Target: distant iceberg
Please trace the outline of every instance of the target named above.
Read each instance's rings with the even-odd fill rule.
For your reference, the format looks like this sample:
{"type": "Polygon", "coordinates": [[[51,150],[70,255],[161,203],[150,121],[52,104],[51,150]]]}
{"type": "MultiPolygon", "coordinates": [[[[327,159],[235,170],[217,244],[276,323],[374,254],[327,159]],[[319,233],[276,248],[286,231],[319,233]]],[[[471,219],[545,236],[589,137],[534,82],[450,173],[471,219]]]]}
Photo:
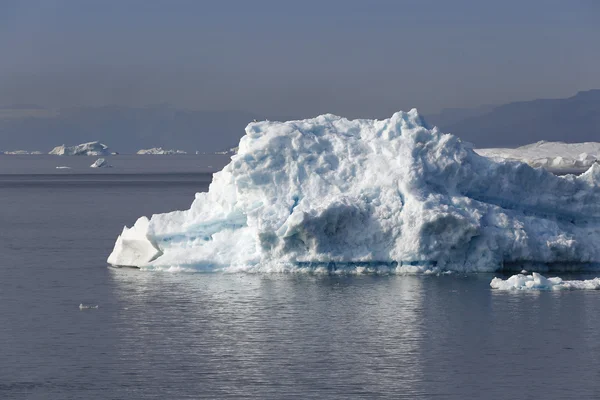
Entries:
{"type": "Polygon", "coordinates": [[[92,165],[89,166],[92,168],[111,168],[112,166],[108,164],[108,162],[103,158],[99,158],[99,159],[95,161],[92,165]]]}
{"type": "Polygon", "coordinates": [[[480,156],[456,137],[428,127],[415,110],[400,112],[385,120],[349,120],[330,114],[299,121],[250,123],[231,162],[215,175],[207,193],[198,193],[190,209],[140,218],[131,229],[125,227],[107,261],[113,265],[153,268],[194,268],[198,270],[261,271],[381,271],[394,273],[428,271],[495,271],[507,265],[523,263],[557,263],[598,264],[600,260],[600,165],[594,164],[584,175],[560,177],[520,162],[494,160],[480,156]]]}
{"type": "Polygon", "coordinates": [[[13,151],[5,151],[4,154],[9,155],[39,155],[44,154],[40,151],[35,151],[19,150],[15,150],[13,151]]]}
{"type": "MultiPolygon", "coordinates": [[[[226,150],[214,152],[216,153],[213,154],[218,155],[232,155],[237,153],[238,149],[238,147],[233,147],[226,150]]],[[[197,153],[198,155],[198,152],[197,153]]]]}
{"type": "Polygon", "coordinates": [[[143,149],[139,150],[137,153],[139,155],[181,155],[188,154],[184,151],[180,150],[167,149],[164,149],[160,147],[155,147],[157,148],[143,149]]]}
{"type": "Polygon", "coordinates": [[[500,148],[474,149],[478,154],[498,160],[512,160],[524,162],[534,167],[542,167],[557,172],[566,171],[568,172],[588,169],[594,164],[600,162],[600,143],[596,142],[570,143],[542,141],[513,149],[509,148],[500,148]]]}
{"type": "Polygon", "coordinates": [[[106,145],[96,141],[73,146],[67,146],[63,145],[55,147],[49,154],[54,155],[75,155],[98,156],[106,156],[111,155],[111,153],[106,145]]]}

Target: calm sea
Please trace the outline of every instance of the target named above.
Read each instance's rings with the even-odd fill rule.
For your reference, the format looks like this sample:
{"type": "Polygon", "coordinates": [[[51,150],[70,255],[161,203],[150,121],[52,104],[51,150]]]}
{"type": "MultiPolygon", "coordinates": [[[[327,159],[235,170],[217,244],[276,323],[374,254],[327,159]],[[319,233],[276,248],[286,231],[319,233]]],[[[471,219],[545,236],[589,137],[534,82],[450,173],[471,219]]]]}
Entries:
{"type": "Polygon", "coordinates": [[[600,399],[600,291],[579,291],[516,293],[492,291],[488,286],[493,275],[397,276],[315,276],[202,273],[161,273],[108,267],[105,261],[124,224],[131,225],[138,216],[188,207],[197,191],[206,191],[212,176],[206,172],[227,162],[201,157],[114,157],[109,160],[116,168],[93,172],[87,167],[95,157],[30,157],[0,156],[0,395],[0,399],[351,399],[600,399]],[[99,308],[79,310],[80,303],[99,308]],[[55,170],[58,165],[72,166],[70,170],[55,170]]]}

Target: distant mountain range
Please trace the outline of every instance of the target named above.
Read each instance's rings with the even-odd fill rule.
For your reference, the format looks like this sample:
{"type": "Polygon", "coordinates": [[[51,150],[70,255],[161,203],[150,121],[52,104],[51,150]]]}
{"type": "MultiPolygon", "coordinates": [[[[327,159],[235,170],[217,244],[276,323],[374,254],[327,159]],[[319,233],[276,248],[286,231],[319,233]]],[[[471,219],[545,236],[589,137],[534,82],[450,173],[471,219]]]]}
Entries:
{"type": "Polygon", "coordinates": [[[444,110],[439,114],[424,117],[430,125],[436,125],[444,132],[452,133],[473,144],[477,147],[515,147],[543,140],[548,141],[561,141],[570,143],[581,142],[600,141],[600,89],[579,92],[575,96],[563,99],[544,99],[529,101],[515,102],[497,106],[484,106],[471,109],[462,109],[444,110]]]}
{"type": "MultiPolygon", "coordinates": [[[[259,115],[242,111],[201,111],[180,109],[165,105],[156,105],[138,108],[117,106],[89,107],[49,110],[36,105],[21,104],[0,108],[0,150],[38,150],[46,152],[58,145],[71,145],[98,140],[108,145],[113,152],[134,153],[143,148],[159,147],[180,149],[191,153],[220,151],[237,145],[246,125],[253,120],[287,120],[295,118],[288,116],[259,115]]],[[[438,114],[424,116],[430,125],[437,125],[442,131],[455,134],[478,147],[513,147],[543,140],[573,142],[600,141],[600,90],[589,90],[565,99],[549,99],[517,102],[501,105],[488,105],[466,109],[447,109],[438,114]]]]}

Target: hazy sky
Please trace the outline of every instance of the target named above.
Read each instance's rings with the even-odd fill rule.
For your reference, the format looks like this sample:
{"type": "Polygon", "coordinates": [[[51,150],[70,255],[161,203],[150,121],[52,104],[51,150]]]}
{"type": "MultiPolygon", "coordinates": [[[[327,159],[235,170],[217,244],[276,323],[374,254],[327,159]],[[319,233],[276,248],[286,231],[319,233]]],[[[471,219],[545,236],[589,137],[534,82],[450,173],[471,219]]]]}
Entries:
{"type": "Polygon", "coordinates": [[[33,103],[53,108],[84,105],[169,103],[189,108],[212,110],[234,109],[274,115],[306,116],[326,112],[350,116],[388,116],[394,110],[418,107],[421,112],[431,113],[445,107],[460,107],[546,97],[566,97],[580,90],[600,88],[600,2],[593,0],[511,0],[493,1],[472,0],[407,1],[347,0],[243,0],[187,1],[167,0],[72,0],[0,0],[0,104],[33,103]]]}

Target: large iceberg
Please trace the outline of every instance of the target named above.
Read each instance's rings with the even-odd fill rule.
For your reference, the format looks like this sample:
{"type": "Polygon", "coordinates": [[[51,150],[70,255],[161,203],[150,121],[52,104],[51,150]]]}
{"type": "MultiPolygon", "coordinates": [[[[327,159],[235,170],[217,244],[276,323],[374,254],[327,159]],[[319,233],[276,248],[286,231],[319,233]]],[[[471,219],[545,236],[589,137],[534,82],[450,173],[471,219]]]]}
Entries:
{"type": "Polygon", "coordinates": [[[596,265],[600,260],[600,166],[595,164],[583,175],[558,177],[543,169],[535,169],[523,163],[510,161],[499,162],[480,156],[456,137],[428,127],[415,110],[400,112],[385,120],[349,120],[330,114],[299,121],[250,123],[231,162],[214,176],[208,192],[198,193],[190,209],[140,218],[133,227],[124,229],[108,259],[111,265],[156,268],[192,268],[202,270],[282,271],[311,269],[402,272],[425,270],[490,271],[521,263],[596,265]]]}
{"type": "Polygon", "coordinates": [[[111,155],[111,153],[107,146],[97,141],[95,141],[73,146],[67,146],[63,145],[55,147],[54,149],[49,152],[49,154],[54,155],[76,155],[99,156],[106,156],[111,155]]]}

